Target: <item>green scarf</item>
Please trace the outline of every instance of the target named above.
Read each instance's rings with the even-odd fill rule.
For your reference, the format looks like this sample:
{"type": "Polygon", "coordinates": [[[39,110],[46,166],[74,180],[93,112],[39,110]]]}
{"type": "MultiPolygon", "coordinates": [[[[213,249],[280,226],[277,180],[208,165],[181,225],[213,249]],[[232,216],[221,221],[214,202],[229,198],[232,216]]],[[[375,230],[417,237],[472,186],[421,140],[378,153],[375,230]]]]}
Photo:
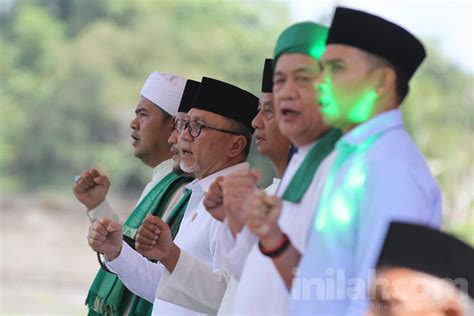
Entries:
{"type": "Polygon", "coordinates": [[[296,203],[301,201],[302,198],[309,186],[320,164],[333,149],[336,142],[342,135],[342,131],[336,128],[331,128],[320,138],[318,142],[309,152],[298,169],[284,193],[281,199],[296,203]]]}
{"type": "MultiPolygon", "coordinates": [[[[132,299],[132,304],[128,315],[151,315],[152,305],[153,304],[129,292],[117,276],[100,268],[92,284],[86,299],[86,304],[89,310],[88,315],[94,316],[99,315],[122,315],[130,298],[132,299]]],[[[164,211],[166,205],[172,195],[181,185],[190,181],[190,178],[179,176],[172,172],[167,175],[157,184],[153,188],[142,200],[135,208],[124,224],[124,235],[134,239],[137,231],[147,214],[152,214],[161,217],[164,211]]],[[[175,207],[168,219],[167,222],[171,229],[174,238],[179,228],[190,194],[189,190],[175,207]]]]}

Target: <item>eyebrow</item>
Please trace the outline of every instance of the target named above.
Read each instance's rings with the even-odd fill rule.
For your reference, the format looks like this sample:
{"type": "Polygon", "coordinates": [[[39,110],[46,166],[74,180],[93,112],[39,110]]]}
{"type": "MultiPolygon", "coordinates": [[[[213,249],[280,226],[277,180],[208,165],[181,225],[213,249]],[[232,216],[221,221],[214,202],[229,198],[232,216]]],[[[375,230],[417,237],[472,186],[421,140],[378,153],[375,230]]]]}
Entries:
{"type": "Polygon", "coordinates": [[[138,108],[135,110],[135,114],[140,114],[138,113],[144,112],[148,113],[148,110],[144,108],[138,108]]]}
{"type": "Polygon", "coordinates": [[[334,59],[323,60],[319,61],[324,65],[328,65],[329,64],[331,65],[341,63],[339,64],[344,64],[344,61],[343,60],[338,58],[334,58],[334,59]]]}
{"type": "Polygon", "coordinates": [[[206,123],[205,119],[200,116],[188,116],[189,120],[192,121],[199,121],[205,124],[206,124],[206,123]]]}
{"type": "MultiPolygon", "coordinates": [[[[309,67],[305,67],[303,68],[299,68],[295,69],[290,72],[291,74],[306,73],[312,73],[316,71],[309,67]]],[[[285,73],[281,71],[278,71],[274,73],[274,76],[282,75],[286,75],[285,73]]]]}

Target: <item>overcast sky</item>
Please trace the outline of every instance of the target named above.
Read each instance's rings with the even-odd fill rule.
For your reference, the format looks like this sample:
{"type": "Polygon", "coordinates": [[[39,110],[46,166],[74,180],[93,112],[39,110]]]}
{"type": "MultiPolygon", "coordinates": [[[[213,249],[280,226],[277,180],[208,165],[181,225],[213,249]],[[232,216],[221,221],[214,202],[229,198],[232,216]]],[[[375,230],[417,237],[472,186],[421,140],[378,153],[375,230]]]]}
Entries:
{"type": "Polygon", "coordinates": [[[443,54],[464,69],[474,74],[474,22],[474,0],[338,0],[290,0],[290,5],[293,21],[313,20],[321,23],[328,24],[336,4],[362,10],[379,15],[404,27],[420,37],[437,40],[443,54]]]}

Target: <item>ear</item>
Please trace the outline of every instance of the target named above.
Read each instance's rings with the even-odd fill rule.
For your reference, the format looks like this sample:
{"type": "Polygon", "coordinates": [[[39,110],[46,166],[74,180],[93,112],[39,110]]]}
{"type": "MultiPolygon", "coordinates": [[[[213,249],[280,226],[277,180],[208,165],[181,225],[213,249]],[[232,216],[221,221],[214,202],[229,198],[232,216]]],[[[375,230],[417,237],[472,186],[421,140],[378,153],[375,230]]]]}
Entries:
{"type": "Polygon", "coordinates": [[[240,155],[244,150],[247,145],[247,140],[245,136],[241,135],[237,135],[232,137],[232,139],[230,143],[230,147],[228,151],[228,155],[229,157],[234,158],[240,155]]]}
{"type": "Polygon", "coordinates": [[[374,71],[374,76],[376,81],[375,90],[379,98],[383,98],[389,95],[394,93],[396,84],[396,75],[394,70],[390,67],[380,67],[374,71]]]}

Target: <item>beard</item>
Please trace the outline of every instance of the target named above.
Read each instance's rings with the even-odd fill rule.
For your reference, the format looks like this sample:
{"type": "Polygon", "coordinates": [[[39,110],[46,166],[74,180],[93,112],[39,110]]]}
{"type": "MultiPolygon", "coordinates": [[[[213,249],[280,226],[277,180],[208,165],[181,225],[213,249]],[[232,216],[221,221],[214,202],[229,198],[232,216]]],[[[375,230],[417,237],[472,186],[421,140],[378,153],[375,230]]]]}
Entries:
{"type": "Polygon", "coordinates": [[[181,170],[186,173],[193,174],[200,169],[200,167],[199,163],[196,162],[189,166],[187,165],[182,161],[181,160],[179,165],[181,170]]]}

